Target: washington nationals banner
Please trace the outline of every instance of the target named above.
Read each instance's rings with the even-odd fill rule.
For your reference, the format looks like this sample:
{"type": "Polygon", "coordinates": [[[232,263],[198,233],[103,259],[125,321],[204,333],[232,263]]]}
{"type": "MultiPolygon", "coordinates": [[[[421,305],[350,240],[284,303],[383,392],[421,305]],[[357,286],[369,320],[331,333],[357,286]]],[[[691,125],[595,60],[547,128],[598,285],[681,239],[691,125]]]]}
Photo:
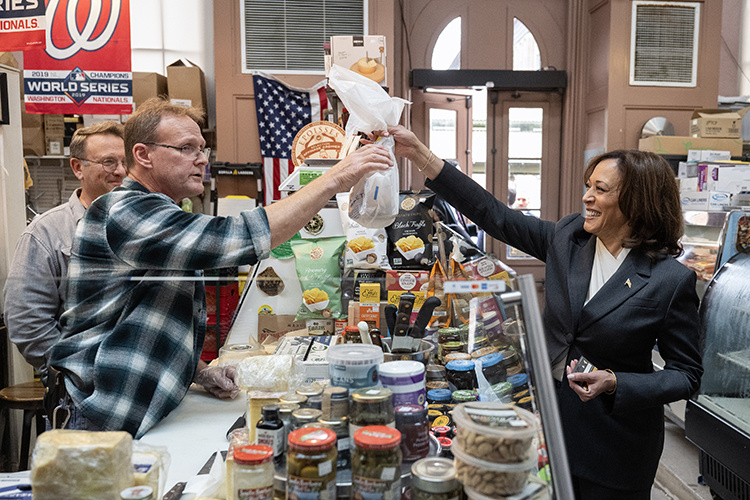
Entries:
{"type": "Polygon", "coordinates": [[[26,51],[24,59],[24,88],[27,113],[75,114],[132,114],[132,87],[129,0],[46,0],[46,48],[26,51]]]}
{"type": "Polygon", "coordinates": [[[44,47],[45,39],[45,28],[46,24],[44,0],[0,0],[0,51],[13,51],[44,47]]]}
{"type": "Polygon", "coordinates": [[[279,185],[294,169],[292,158],[292,144],[297,132],[307,124],[324,119],[322,113],[329,106],[325,91],[326,81],[323,80],[310,89],[302,89],[287,86],[269,75],[254,75],[253,79],[260,144],[264,168],[263,173],[264,179],[265,205],[280,199],[279,185]]]}

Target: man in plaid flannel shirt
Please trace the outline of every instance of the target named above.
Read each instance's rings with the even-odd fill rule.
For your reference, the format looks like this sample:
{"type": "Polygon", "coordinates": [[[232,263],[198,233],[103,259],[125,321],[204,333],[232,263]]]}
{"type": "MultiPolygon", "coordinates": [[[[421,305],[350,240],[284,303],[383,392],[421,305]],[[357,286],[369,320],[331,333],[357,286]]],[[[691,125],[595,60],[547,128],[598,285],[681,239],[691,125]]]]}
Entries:
{"type": "Polygon", "coordinates": [[[68,427],[95,430],[126,430],[138,438],[178,406],[193,381],[218,397],[235,397],[238,392],[232,367],[209,367],[199,359],[205,331],[206,309],[202,270],[252,264],[268,256],[270,249],[287,240],[315,215],[335,193],[349,190],[359,178],[373,172],[396,167],[385,147],[370,145],[360,148],[296,194],[267,207],[244,211],[237,217],[214,217],[183,212],[177,202],[204,192],[203,177],[208,158],[200,127],[202,117],[198,110],[181,108],[155,97],[141,105],[125,124],[125,146],[128,174],[122,186],[94,201],[78,226],[69,269],[68,298],[62,320],[62,336],[49,352],[50,366],[59,371],[67,392],[58,409],[69,410],[68,427]]]}

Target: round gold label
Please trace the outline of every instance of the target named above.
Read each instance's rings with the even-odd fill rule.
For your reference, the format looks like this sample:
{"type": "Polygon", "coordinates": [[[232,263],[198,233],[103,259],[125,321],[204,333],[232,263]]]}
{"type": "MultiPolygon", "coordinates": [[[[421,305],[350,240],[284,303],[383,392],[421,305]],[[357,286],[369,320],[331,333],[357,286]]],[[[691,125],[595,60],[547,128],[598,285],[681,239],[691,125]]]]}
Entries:
{"type": "Polygon", "coordinates": [[[317,235],[323,231],[324,225],[324,219],[320,214],[316,214],[304,227],[305,231],[306,231],[312,235],[317,235]]]}
{"type": "Polygon", "coordinates": [[[373,253],[369,253],[371,254],[367,254],[366,259],[367,263],[371,264],[375,264],[377,260],[377,255],[373,253]]]}
{"type": "Polygon", "coordinates": [[[332,311],[330,308],[326,308],[321,311],[323,317],[328,318],[332,316],[332,311]]]}
{"type": "Polygon", "coordinates": [[[317,121],[309,124],[305,126],[298,132],[293,141],[292,146],[292,161],[295,166],[299,166],[307,159],[338,159],[345,139],[345,131],[340,127],[332,122],[324,121],[317,121]]]}
{"type": "Polygon", "coordinates": [[[320,247],[316,247],[310,251],[310,258],[313,260],[318,260],[322,258],[324,253],[323,249],[320,247]]]}
{"type": "Polygon", "coordinates": [[[403,200],[401,204],[401,208],[406,211],[410,211],[416,206],[416,202],[414,198],[408,197],[403,200]]]}

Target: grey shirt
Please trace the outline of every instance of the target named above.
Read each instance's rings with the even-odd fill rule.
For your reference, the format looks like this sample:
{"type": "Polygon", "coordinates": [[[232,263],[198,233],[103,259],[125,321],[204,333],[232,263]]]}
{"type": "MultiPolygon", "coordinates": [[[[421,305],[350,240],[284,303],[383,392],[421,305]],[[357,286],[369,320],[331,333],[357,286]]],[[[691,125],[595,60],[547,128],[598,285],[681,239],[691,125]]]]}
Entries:
{"type": "Polygon", "coordinates": [[[79,199],[80,188],[71,195],[68,202],[51,209],[36,217],[22,234],[17,244],[5,287],[5,319],[10,339],[29,363],[42,373],[46,370],[45,353],[59,337],[61,330],[59,319],[64,310],[68,265],[77,223],[84,215],[85,209],[79,199]]]}

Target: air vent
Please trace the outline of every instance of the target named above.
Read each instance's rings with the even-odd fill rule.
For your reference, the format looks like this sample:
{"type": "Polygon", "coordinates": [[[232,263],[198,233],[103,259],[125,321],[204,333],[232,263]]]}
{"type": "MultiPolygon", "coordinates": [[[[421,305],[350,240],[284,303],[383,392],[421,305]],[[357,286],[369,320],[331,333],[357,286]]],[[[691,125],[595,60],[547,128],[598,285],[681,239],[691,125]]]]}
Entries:
{"type": "Polygon", "coordinates": [[[700,3],[691,2],[634,1],[632,8],[630,79],[630,85],[657,86],[695,87],[696,83],[700,3]]]}
{"type": "Polygon", "coordinates": [[[365,35],[365,17],[366,0],[243,0],[242,24],[244,73],[264,71],[280,74],[288,73],[303,74],[324,74],[324,44],[329,42],[330,36],[339,35],[365,35]]]}

